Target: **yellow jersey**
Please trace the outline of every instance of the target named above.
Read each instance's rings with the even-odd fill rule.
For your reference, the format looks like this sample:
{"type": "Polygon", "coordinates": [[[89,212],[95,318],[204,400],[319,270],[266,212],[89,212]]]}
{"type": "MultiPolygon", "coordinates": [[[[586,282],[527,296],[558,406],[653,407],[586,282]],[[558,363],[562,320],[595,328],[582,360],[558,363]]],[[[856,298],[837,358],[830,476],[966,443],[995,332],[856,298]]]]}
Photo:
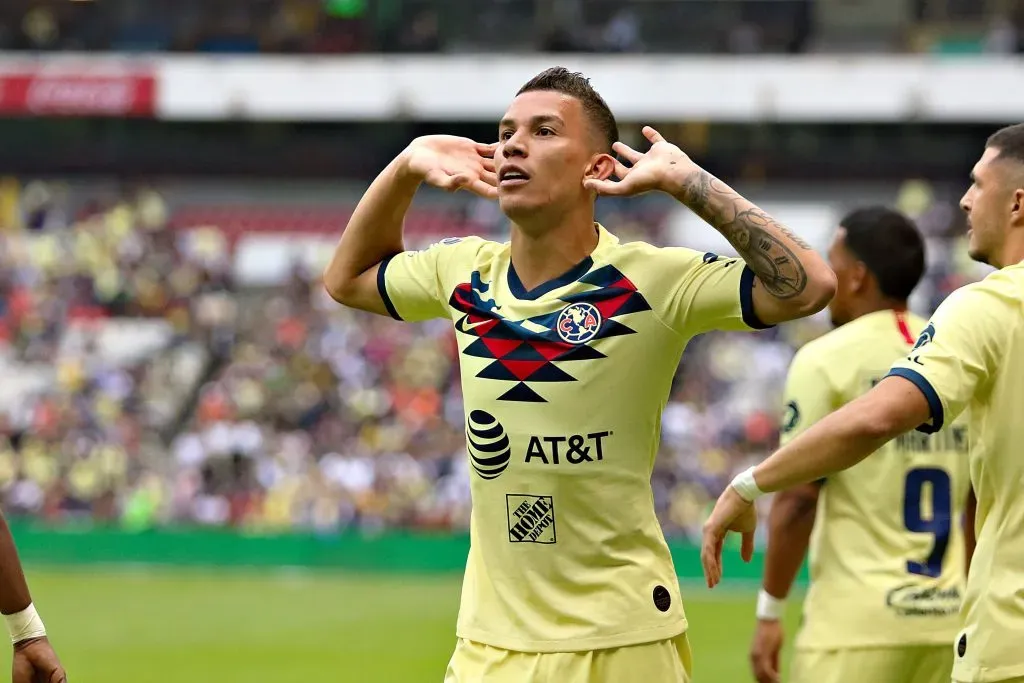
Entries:
{"type": "MultiPolygon", "coordinates": [[[[804,618],[795,647],[805,650],[948,644],[959,628],[958,614],[964,590],[965,560],[961,521],[970,488],[967,458],[967,427],[960,422],[931,437],[914,432],[896,438],[854,467],[829,477],[823,484],[809,553],[811,582],[804,606],[804,618]]],[[[895,359],[907,354],[926,321],[911,314],[885,310],[864,315],[805,345],[795,356],[786,382],[786,411],[780,436],[783,444],[836,409],[869,391],[888,371],[895,359]]]]}
{"type": "Polygon", "coordinates": [[[1024,676],[1024,501],[1021,497],[1024,476],[1024,321],[1024,262],[992,273],[982,281],[964,287],[951,294],[932,317],[913,350],[890,371],[913,382],[922,390],[930,405],[932,419],[918,430],[932,433],[969,408],[971,441],[969,454],[971,477],[977,501],[976,525],[977,543],[968,580],[961,617],[963,629],[955,638],[954,680],[968,683],[996,681],[1024,676]]]}
{"type": "Polygon", "coordinates": [[[406,321],[450,317],[459,344],[472,494],[471,538],[457,628],[458,637],[509,650],[532,652],[565,652],[611,648],[673,638],[687,629],[677,576],[655,512],[650,480],[659,442],[661,417],[683,349],[693,336],[712,329],[742,330],[760,327],[751,304],[754,274],[741,262],[683,248],[658,248],[642,243],[623,244],[599,225],[595,252],[563,275],[527,291],[510,262],[510,245],[473,238],[444,240],[423,251],[401,253],[381,264],[377,288],[392,316],[406,321]]]}

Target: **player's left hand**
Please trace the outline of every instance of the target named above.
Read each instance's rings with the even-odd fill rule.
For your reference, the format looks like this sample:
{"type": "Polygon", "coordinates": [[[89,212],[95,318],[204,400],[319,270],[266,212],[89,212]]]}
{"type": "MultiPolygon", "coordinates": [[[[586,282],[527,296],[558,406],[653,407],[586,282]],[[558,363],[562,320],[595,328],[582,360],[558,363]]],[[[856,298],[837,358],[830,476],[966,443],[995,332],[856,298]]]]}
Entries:
{"type": "Polygon", "coordinates": [[[725,538],[729,531],[741,532],[742,536],[741,556],[745,562],[749,562],[753,557],[754,536],[757,520],[756,512],[752,504],[741,497],[730,484],[719,498],[710,516],[704,525],[701,558],[706,581],[709,588],[713,588],[720,582],[722,575],[722,554],[725,538]]]}
{"type": "Polygon", "coordinates": [[[14,645],[14,650],[12,668],[12,683],[67,683],[67,676],[54,650],[46,637],[40,637],[20,642],[14,645]]]}
{"type": "Polygon", "coordinates": [[[755,680],[759,683],[780,683],[780,655],[784,639],[784,632],[780,621],[759,619],[757,625],[750,653],[750,660],[755,680]]]}
{"type": "Polygon", "coordinates": [[[673,178],[681,178],[700,168],[677,146],[665,140],[661,134],[649,125],[643,128],[644,135],[652,145],[646,153],[638,152],[622,142],[614,143],[613,150],[632,165],[628,167],[616,160],[613,174],[619,181],[610,180],[588,179],[584,181],[584,186],[600,195],[615,196],[633,196],[656,190],[673,193],[673,178]]]}

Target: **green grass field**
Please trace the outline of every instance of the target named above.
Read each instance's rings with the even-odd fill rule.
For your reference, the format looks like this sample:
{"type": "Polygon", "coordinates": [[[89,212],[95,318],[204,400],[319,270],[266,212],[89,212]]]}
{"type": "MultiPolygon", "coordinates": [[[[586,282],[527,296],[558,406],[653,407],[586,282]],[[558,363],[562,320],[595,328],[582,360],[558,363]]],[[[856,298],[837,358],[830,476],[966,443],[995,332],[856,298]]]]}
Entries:
{"type": "MultiPolygon", "coordinates": [[[[36,603],[73,683],[190,683],[232,681],[248,683],[294,683],[320,681],[363,683],[441,683],[453,644],[459,592],[459,577],[360,576],[305,572],[255,572],[145,569],[52,570],[29,567],[28,572],[36,603]]],[[[753,592],[717,589],[713,595],[701,586],[683,586],[698,683],[738,683],[751,680],[745,655],[753,625],[753,592]]],[[[797,605],[792,605],[790,617],[797,617],[797,605]]]]}

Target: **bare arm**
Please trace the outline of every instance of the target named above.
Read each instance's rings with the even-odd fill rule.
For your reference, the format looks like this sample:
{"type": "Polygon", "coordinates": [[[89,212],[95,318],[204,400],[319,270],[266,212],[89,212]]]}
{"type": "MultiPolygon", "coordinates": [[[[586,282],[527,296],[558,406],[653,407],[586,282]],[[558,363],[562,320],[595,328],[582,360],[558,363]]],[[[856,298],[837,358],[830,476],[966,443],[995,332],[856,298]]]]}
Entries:
{"type": "Polygon", "coordinates": [[[7,615],[19,612],[28,607],[31,602],[31,598],[16,547],[6,520],[0,513],[0,613],[7,615]]]}
{"type": "Polygon", "coordinates": [[[769,537],[766,551],[763,587],[768,594],[780,600],[787,597],[799,571],[807,552],[816,517],[817,504],[820,492],[820,483],[811,483],[797,486],[777,493],[773,501],[769,517],[769,537]]]}
{"type": "Polygon", "coordinates": [[[376,279],[379,263],[387,257],[404,251],[402,228],[405,217],[421,181],[409,173],[406,156],[399,156],[375,179],[358,204],[345,230],[323,275],[325,289],[336,301],[350,307],[386,315],[386,307],[378,291],[376,279]]]}
{"type": "Polygon", "coordinates": [[[631,168],[615,160],[613,173],[621,180],[588,178],[584,185],[600,194],[612,196],[634,196],[652,190],[662,191],[673,196],[722,233],[736,249],[758,279],[753,291],[754,310],[761,322],[771,324],[807,316],[822,310],[836,293],[836,277],[826,263],[807,243],[723,182],[702,169],[683,152],[650,126],[645,126],[642,133],[651,144],[650,150],[643,154],[619,141],[613,145],[613,150],[631,163],[631,168]]]}
{"type": "Polygon", "coordinates": [[[750,501],[761,493],[780,491],[801,484],[812,482],[855,465],[893,438],[928,422],[932,416],[928,401],[921,389],[909,380],[899,376],[888,376],[870,391],[819,421],[789,442],[756,467],[743,473],[723,492],[705,524],[701,554],[707,585],[713,588],[722,578],[721,551],[728,531],[747,531],[751,526],[750,519],[754,513],[750,501]]]}
{"type": "Polygon", "coordinates": [[[901,377],[891,376],[884,379],[870,391],[821,420],[781,448],[755,468],[754,475],[758,488],[767,493],[787,489],[796,485],[814,481],[855,465],[893,438],[928,421],[931,417],[929,405],[923,393],[911,382],[901,377]]]}
{"type": "MultiPolygon", "coordinates": [[[[813,483],[798,486],[776,494],[769,517],[769,539],[766,553],[763,592],[780,601],[787,597],[806,554],[815,521],[820,485],[813,483]]],[[[780,655],[785,637],[783,625],[775,611],[767,607],[762,611],[759,597],[758,619],[750,651],[750,661],[755,680],[759,683],[779,683],[780,655]]]]}
{"type": "Polygon", "coordinates": [[[423,182],[448,191],[463,189],[493,200],[497,195],[493,158],[494,144],[481,144],[466,138],[437,135],[418,138],[380,173],[360,200],[345,230],[323,275],[325,289],[337,301],[347,306],[384,315],[389,314],[377,286],[377,272],[381,261],[404,250],[402,230],[404,219],[419,187],[423,182]]]}
{"type": "Polygon", "coordinates": [[[977,499],[973,487],[972,487],[969,493],[965,509],[964,523],[965,557],[965,574],[969,575],[971,564],[977,541],[975,523],[976,517],[977,499]]]}
{"type": "Polygon", "coordinates": [[[22,614],[14,618],[16,626],[8,620],[8,628],[15,640],[12,667],[12,683],[32,683],[36,681],[45,681],[55,683],[67,683],[67,676],[48,638],[44,634],[45,630],[37,613],[32,620],[24,617],[25,610],[33,603],[14,541],[5,517],[0,512],[0,613],[6,616],[22,614]]]}
{"type": "Polygon", "coordinates": [[[698,167],[680,179],[673,196],[718,230],[733,246],[757,277],[753,293],[753,303],[758,319],[767,324],[774,324],[810,315],[823,309],[836,293],[836,277],[822,258],[800,237],[739,194],[724,182],[698,167]]]}

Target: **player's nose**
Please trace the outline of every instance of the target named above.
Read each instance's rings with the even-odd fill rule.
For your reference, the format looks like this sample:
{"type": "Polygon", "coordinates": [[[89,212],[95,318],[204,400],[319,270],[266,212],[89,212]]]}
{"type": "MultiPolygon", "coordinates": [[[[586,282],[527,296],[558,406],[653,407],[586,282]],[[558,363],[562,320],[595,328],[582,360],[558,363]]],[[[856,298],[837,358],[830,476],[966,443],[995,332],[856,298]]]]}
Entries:
{"type": "Polygon", "coordinates": [[[502,149],[502,153],[505,158],[518,157],[527,157],[527,151],[524,136],[517,132],[505,141],[502,149]]]}

